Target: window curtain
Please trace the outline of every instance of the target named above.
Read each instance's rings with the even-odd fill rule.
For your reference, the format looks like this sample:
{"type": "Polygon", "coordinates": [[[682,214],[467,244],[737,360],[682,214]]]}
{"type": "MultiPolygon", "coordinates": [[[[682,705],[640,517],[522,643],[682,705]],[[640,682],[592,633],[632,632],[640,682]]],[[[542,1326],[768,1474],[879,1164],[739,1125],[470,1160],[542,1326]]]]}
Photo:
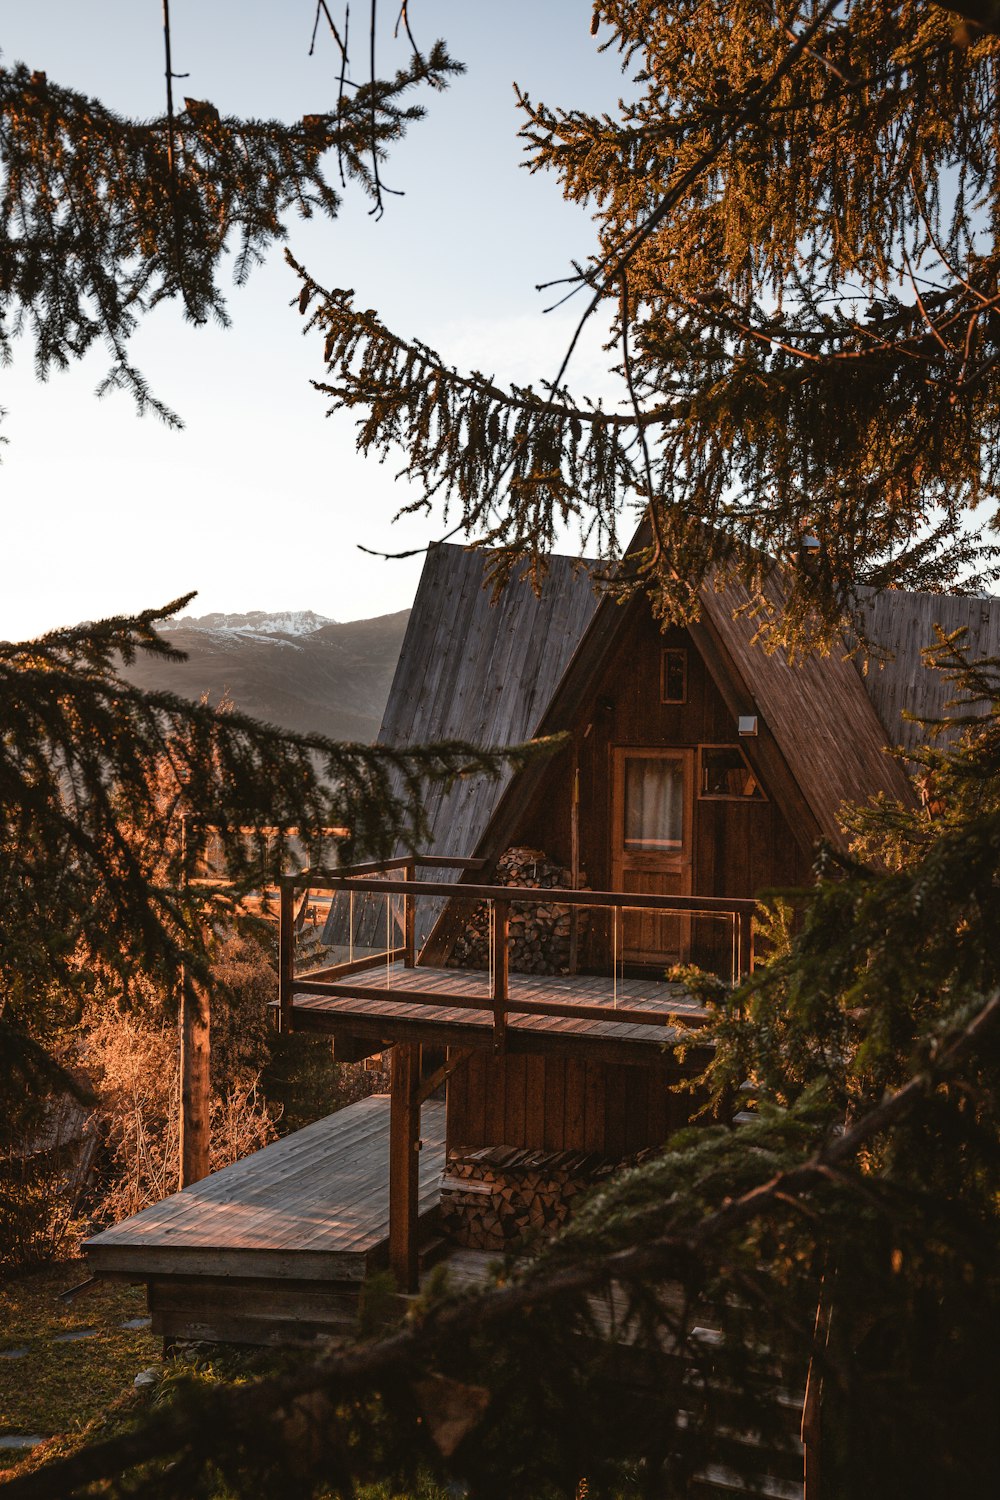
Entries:
{"type": "Polygon", "coordinates": [[[625,849],[680,849],[683,841],[684,776],[682,763],[674,759],[659,759],[648,757],[625,757],[625,849]]]}

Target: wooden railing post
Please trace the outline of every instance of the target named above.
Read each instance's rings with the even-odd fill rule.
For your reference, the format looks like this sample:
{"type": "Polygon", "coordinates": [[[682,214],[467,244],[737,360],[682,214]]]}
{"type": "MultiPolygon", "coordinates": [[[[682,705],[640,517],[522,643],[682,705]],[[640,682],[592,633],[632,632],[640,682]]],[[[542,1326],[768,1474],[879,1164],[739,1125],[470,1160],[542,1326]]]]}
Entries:
{"type": "MultiPolygon", "coordinates": [[[[404,966],[410,968],[415,967],[415,913],[414,908],[415,902],[412,894],[408,891],[404,896],[404,966]]],[[[405,864],[404,877],[407,882],[412,883],[415,879],[415,861],[411,859],[405,864]]]]}
{"type": "Polygon", "coordinates": [[[289,877],[279,876],[279,1031],[284,1034],[290,1033],[293,1027],[294,957],[294,881],[289,877]]]}
{"type": "Polygon", "coordinates": [[[493,968],[494,1051],[500,1054],[504,1049],[505,1045],[509,983],[509,955],[508,951],[510,903],[506,901],[496,901],[494,908],[493,941],[494,945],[493,968]]]}
{"type": "Polygon", "coordinates": [[[419,1273],[417,1238],[419,1197],[420,1100],[420,1046],[415,1043],[398,1043],[392,1048],[390,1069],[389,1221],[389,1262],[400,1291],[409,1294],[417,1291],[419,1273]]]}
{"type": "Polygon", "coordinates": [[[738,981],[750,974],[753,967],[753,917],[749,912],[741,911],[736,914],[738,939],[738,972],[736,977],[738,981]]]}

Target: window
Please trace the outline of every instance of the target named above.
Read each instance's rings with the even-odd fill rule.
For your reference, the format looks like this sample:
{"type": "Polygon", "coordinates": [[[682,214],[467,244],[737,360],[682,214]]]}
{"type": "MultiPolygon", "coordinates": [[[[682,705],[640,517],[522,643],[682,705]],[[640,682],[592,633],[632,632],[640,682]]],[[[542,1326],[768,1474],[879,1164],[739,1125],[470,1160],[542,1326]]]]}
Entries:
{"type": "Polygon", "coordinates": [[[705,798],[716,798],[765,800],[763,791],[755,774],[746,760],[741,749],[735,746],[701,747],[700,797],[705,798]]]}
{"type": "Polygon", "coordinates": [[[667,758],[627,755],[624,768],[624,847],[626,851],[681,850],[683,843],[684,817],[684,770],[682,760],[676,757],[667,758]]]}
{"type": "Polygon", "coordinates": [[[687,700],[686,690],[687,660],[687,652],[682,649],[664,649],[661,653],[660,692],[660,702],[666,704],[684,704],[687,700]]]}

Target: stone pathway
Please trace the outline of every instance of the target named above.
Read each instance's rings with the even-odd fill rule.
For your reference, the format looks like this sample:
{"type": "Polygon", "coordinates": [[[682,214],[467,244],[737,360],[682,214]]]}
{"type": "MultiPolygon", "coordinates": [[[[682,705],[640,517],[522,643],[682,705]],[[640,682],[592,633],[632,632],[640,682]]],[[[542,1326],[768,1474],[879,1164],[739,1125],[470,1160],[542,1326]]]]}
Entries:
{"type": "Polygon", "coordinates": [[[58,1344],[74,1343],[97,1336],[99,1331],[96,1327],[84,1327],[53,1336],[52,1342],[58,1344]]]}
{"type": "MultiPolygon", "coordinates": [[[[8,1433],[0,1434],[0,1451],[11,1452],[29,1451],[49,1440],[46,1436],[30,1433],[8,1433]]],[[[85,1326],[49,1336],[50,1343],[62,1345],[78,1343],[98,1336],[102,1330],[95,1326],[85,1326]]],[[[151,1327],[151,1318],[147,1316],[137,1316],[119,1322],[117,1326],[122,1330],[133,1333],[151,1327]]],[[[30,1346],[13,1346],[0,1350],[0,1360],[15,1361],[26,1358],[31,1352],[30,1346]]],[[[155,1369],[147,1369],[140,1372],[134,1383],[137,1390],[153,1385],[159,1377],[155,1369]]]]}

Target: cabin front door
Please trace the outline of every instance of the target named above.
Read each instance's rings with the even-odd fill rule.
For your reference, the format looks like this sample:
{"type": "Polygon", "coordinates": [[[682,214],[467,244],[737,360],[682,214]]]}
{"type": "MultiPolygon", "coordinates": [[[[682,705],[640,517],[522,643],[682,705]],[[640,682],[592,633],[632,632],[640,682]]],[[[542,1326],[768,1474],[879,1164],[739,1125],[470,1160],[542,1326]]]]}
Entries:
{"type": "MultiPolygon", "coordinates": [[[[614,747],[612,753],[612,840],[611,863],[613,890],[663,896],[692,894],[694,751],[679,749],[614,747]]],[[[687,961],[690,949],[691,917],[644,911],[624,911],[612,938],[618,959],[627,963],[665,965],[687,961]]]]}

